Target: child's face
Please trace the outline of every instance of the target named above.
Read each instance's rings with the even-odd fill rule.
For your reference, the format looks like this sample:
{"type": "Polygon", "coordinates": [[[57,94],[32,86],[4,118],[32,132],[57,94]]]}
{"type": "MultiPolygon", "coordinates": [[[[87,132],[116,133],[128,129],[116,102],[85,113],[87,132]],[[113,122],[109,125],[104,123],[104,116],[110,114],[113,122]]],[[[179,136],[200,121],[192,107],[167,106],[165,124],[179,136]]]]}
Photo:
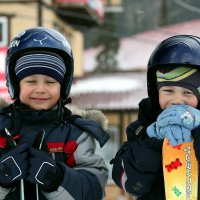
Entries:
{"type": "Polygon", "coordinates": [[[60,97],[60,93],[61,87],[60,83],[54,79],[48,76],[44,75],[40,75],[36,74],[38,75],[33,75],[26,77],[20,81],[20,93],[19,97],[21,102],[35,110],[49,109],[55,106],[57,103],[60,97]]]}
{"type": "Polygon", "coordinates": [[[197,98],[191,90],[182,87],[174,86],[164,86],[159,89],[159,99],[160,107],[163,109],[170,107],[172,105],[181,105],[179,104],[189,105],[193,107],[197,107],[198,103],[198,99],[197,98]]]}

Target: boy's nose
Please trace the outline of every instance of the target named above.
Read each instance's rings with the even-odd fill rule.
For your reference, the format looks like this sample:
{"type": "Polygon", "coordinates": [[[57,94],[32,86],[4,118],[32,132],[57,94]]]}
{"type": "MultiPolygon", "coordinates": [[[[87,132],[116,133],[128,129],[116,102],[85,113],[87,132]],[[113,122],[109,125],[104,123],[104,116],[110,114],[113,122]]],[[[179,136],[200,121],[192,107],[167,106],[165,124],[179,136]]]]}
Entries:
{"type": "Polygon", "coordinates": [[[39,92],[43,92],[45,90],[44,87],[45,89],[44,84],[40,83],[41,84],[37,84],[37,86],[36,91],[39,92]]]}
{"type": "Polygon", "coordinates": [[[172,105],[181,105],[185,104],[185,103],[184,99],[180,97],[177,97],[172,100],[172,105]]]}

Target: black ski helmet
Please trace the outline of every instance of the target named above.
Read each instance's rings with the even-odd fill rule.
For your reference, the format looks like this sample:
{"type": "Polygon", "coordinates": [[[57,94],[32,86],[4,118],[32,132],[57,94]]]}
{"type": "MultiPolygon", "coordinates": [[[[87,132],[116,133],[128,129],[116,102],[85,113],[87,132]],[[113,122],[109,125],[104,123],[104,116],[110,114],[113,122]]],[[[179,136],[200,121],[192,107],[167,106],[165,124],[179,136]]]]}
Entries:
{"type": "Polygon", "coordinates": [[[157,45],[153,52],[152,53],[148,62],[147,77],[147,83],[148,95],[150,99],[150,101],[152,105],[152,109],[156,111],[160,110],[158,95],[157,87],[156,70],[163,66],[173,67],[178,66],[189,66],[195,68],[200,68],[200,38],[196,36],[190,35],[176,35],[166,39],[157,45]]]}
{"type": "Polygon", "coordinates": [[[16,79],[14,69],[17,59],[24,54],[31,52],[38,51],[42,51],[55,53],[59,55],[63,60],[65,64],[66,68],[66,72],[61,88],[61,98],[65,100],[68,97],[72,84],[74,67],[72,50],[70,45],[66,38],[59,32],[53,29],[41,27],[36,27],[25,30],[17,35],[11,42],[8,48],[6,59],[6,83],[11,99],[15,99],[19,98],[19,85],[16,79]]]}

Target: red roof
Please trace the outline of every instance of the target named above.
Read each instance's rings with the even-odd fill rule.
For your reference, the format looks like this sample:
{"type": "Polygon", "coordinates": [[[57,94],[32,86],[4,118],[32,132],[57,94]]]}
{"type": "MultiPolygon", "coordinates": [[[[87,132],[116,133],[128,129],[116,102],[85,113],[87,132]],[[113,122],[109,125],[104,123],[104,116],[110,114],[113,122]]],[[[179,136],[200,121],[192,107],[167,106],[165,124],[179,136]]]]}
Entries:
{"type": "Polygon", "coordinates": [[[58,15],[61,15],[64,20],[65,21],[66,21],[70,24],[74,25],[74,24],[78,25],[90,26],[98,24],[102,24],[104,19],[104,7],[103,0],[54,0],[55,5],[61,10],[66,11],[65,15],[64,13],[63,15],[62,12],[58,13],[58,15]],[[76,17],[79,16],[79,18],[76,17]]]}
{"type": "MultiPolygon", "coordinates": [[[[119,50],[117,55],[118,65],[115,67],[119,70],[123,71],[139,69],[146,69],[147,64],[150,56],[153,50],[159,42],[171,36],[178,34],[190,34],[200,36],[200,23],[200,19],[185,22],[173,25],[155,30],[143,32],[129,37],[124,38],[120,40],[120,45],[119,50]]],[[[87,73],[93,71],[96,65],[96,57],[103,47],[101,46],[97,48],[92,48],[85,51],[84,56],[84,69],[87,73]]]]}

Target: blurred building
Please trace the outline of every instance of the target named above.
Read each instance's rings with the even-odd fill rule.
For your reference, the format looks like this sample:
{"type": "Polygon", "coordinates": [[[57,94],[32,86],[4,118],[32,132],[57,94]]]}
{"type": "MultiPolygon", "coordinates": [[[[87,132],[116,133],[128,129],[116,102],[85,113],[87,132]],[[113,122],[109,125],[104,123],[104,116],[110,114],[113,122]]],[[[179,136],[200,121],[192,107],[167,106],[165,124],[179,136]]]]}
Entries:
{"type": "MultiPolygon", "coordinates": [[[[1,106],[4,106],[10,99],[5,83],[5,57],[9,42],[15,35],[25,29],[37,26],[43,26],[56,29],[65,35],[69,40],[73,49],[75,64],[75,82],[78,80],[88,81],[85,79],[84,64],[84,39],[82,34],[77,27],[85,26],[88,28],[100,25],[104,19],[104,12],[114,12],[119,9],[121,9],[122,0],[47,0],[0,0],[0,90],[1,106]]],[[[116,104],[116,109],[112,113],[112,106],[108,108],[108,112],[105,112],[109,120],[110,130],[113,132],[112,137],[113,138],[106,146],[103,151],[99,148],[99,152],[106,156],[108,162],[113,157],[119,146],[124,131],[115,125],[127,122],[123,125],[124,129],[128,122],[125,116],[116,114],[123,109],[118,104],[119,100],[116,104]],[[112,150],[109,155],[105,154],[106,149],[112,150]]],[[[106,200],[115,200],[119,198],[123,195],[123,192],[113,184],[110,176],[108,187],[106,189],[106,200]]],[[[92,107],[95,108],[101,109],[101,102],[105,93],[101,90],[102,94],[100,94],[101,97],[97,98],[99,103],[97,107],[94,103],[92,107]]],[[[82,106],[78,104],[81,99],[74,96],[74,101],[76,106],[82,106]]],[[[109,91],[105,96],[109,99],[109,91]]],[[[87,87],[94,89],[91,84],[87,87]]],[[[129,111],[124,111],[128,113],[128,116],[130,115],[129,111]]],[[[78,92],[79,89],[74,89],[78,92]]],[[[91,108],[90,106],[84,108],[91,108]]],[[[87,98],[83,102],[87,101],[87,98]]]]}
{"type": "MultiPolygon", "coordinates": [[[[169,26],[161,29],[143,32],[120,40],[119,49],[116,55],[117,64],[115,67],[115,72],[103,73],[94,73],[98,64],[97,58],[102,49],[102,45],[96,48],[87,49],[84,53],[84,72],[88,75],[83,78],[76,79],[72,87],[72,104],[82,106],[89,109],[94,107],[103,111],[109,119],[109,123],[111,138],[108,144],[106,144],[106,152],[101,152],[108,161],[119,147],[122,142],[126,139],[126,128],[129,123],[137,118],[138,108],[138,104],[142,98],[147,97],[147,92],[146,73],[148,60],[152,52],[158,43],[171,36],[178,34],[190,34],[200,36],[200,29],[195,28],[200,26],[200,20],[198,19],[169,26]]],[[[107,189],[113,188],[106,193],[111,196],[111,199],[134,199],[120,191],[113,185],[112,179],[109,180],[107,189]]],[[[112,167],[108,164],[111,171],[112,167]]]]}
{"type": "Polygon", "coordinates": [[[116,55],[117,64],[115,72],[103,73],[94,73],[97,65],[97,57],[102,48],[101,46],[84,51],[84,37],[77,27],[82,26],[92,27],[100,25],[104,19],[104,12],[113,12],[122,9],[122,0],[104,0],[104,7],[101,0],[8,0],[0,0],[0,97],[4,99],[10,99],[5,84],[5,57],[8,44],[11,39],[19,32],[27,28],[35,26],[44,26],[56,29],[63,33],[70,41],[74,53],[75,67],[75,77],[71,92],[72,101],[72,105],[87,109],[95,108],[103,111],[109,121],[109,129],[111,138],[103,149],[98,148],[99,153],[105,158],[110,171],[108,185],[106,189],[106,200],[115,200],[134,199],[127,195],[112,182],[111,175],[112,166],[108,163],[112,159],[122,143],[126,138],[126,128],[129,123],[137,118],[138,104],[141,99],[147,96],[146,81],[146,68],[149,56],[157,44],[162,40],[170,36],[177,34],[192,34],[200,36],[200,32],[198,28],[200,25],[200,20],[195,20],[171,26],[154,31],[149,31],[141,33],[121,39],[119,43],[119,49],[116,55]]]}
{"type": "Polygon", "coordinates": [[[27,28],[38,26],[44,26],[56,29],[64,34],[70,40],[74,54],[75,60],[75,72],[76,76],[81,76],[83,72],[82,72],[83,60],[83,51],[84,41],[82,33],[78,30],[73,27],[73,21],[71,21],[72,17],[70,16],[75,16],[74,23],[82,21],[86,24],[92,23],[89,26],[97,25],[103,21],[104,14],[103,11],[103,4],[101,0],[96,0],[97,3],[91,4],[89,0],[79,0],[74,1],[66,0],[4,0],[0,0],[0,48],[6,47],[11,39],[18,33],[27,28]],[[83,15],[79,15],[80,10],[82,10],[83,15]],[[76,7],[76,9],[73,8],[76,7]]]}

